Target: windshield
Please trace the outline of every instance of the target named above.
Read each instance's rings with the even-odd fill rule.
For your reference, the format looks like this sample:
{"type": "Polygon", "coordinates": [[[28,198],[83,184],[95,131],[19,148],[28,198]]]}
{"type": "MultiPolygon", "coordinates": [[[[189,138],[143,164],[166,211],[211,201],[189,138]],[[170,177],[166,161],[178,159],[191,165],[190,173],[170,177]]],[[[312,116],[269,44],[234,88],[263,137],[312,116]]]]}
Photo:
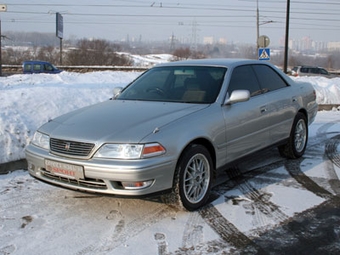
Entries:
{"type": "Polygon", "coordinates": [[[170,67],[155,67],[146,72],[137,79],[122,91],[122,93],[115,99],[124,100],[162,101],[171,102],[196,103],[211,103],[215,101],[222,85],[225,73],[227,69],[223,67],[186,66],[170,67]]]}

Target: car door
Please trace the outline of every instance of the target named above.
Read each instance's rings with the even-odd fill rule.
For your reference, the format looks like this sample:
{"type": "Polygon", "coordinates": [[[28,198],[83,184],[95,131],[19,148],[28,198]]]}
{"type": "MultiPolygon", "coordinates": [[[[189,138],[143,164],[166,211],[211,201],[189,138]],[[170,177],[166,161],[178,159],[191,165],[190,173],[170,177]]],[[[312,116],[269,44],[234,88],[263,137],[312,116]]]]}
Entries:
{"type": "Polygon", "coordinates": [[[229,97],[234,90],[249,90],[251,96],[250,100],[229,105],[223,105],[223,111],[226,128],[227,154],[226,163],[257,150],[266,147],[268,143],[267,122],[267,103],[262,92],[255,74],[251,65],[244,65],[235,68],[232,72],[228,87],[228,95],[229,97]]]}
{"type": "Polygon", "coordinates": [[[254,65],[253,67],[262,90],[264,93],[267,108],[266,108],[268,117],[267,120],[267,126],[269,137],[270,144],[272,144],[282,140],[289,136],[292,125],[296,112],[297,97],[292,93],[292,89],[288,83],[282,78],[278,72],[271,67],[266,65],[254,65]]]}

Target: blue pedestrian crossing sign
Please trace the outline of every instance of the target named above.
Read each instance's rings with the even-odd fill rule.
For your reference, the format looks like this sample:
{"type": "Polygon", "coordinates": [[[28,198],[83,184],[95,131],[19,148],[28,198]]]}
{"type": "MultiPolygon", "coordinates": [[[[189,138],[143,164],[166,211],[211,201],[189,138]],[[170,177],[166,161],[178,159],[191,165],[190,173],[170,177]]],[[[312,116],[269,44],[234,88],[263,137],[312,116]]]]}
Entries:
{"type": "Polygon", "coordinates": [[[258,53],[259,60],[270,60],[270,49],[268,48],[259,48],[258,53]]]}

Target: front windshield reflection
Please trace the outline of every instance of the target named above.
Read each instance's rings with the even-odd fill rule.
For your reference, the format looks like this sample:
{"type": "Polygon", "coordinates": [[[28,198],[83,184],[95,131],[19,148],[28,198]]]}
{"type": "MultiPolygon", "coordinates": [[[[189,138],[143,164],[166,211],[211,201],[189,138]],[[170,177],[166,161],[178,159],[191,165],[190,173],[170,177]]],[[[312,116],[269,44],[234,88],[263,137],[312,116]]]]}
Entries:
{"type": "Polygon", "coordinates": [[[155,67],[146,72],[124,89],[116,99],[121,100],[132,100],[155,101],[171,102],[194,103],[211,103],[215,101],[220,90],[227,69],[222,67],[185,66],[178,66],[174,67],[155,67]]]}

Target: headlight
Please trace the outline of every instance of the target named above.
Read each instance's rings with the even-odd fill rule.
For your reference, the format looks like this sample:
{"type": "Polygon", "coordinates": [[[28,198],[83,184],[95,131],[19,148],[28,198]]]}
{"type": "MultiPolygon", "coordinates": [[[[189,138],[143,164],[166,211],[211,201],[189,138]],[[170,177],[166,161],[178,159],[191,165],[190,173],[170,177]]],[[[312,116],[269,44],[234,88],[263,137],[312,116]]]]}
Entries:
{"type": "Polygon", "coordinates": [[[151,144],[106,144],[101,147],[95,155],[95,157],[104,158],[128,159],[137,159],[151,157],[160,155],[164,153],[165,153],[165,151],[164,147],[157,143],[153,143],[151,144]]]}
{"type": "Polygon", "coordinates": [[[32,140],[31,143],[39,147],[43,148],[47,150],[49,150],[49,136],[44,134],[37,131],[34,135],[32,140]]]}

